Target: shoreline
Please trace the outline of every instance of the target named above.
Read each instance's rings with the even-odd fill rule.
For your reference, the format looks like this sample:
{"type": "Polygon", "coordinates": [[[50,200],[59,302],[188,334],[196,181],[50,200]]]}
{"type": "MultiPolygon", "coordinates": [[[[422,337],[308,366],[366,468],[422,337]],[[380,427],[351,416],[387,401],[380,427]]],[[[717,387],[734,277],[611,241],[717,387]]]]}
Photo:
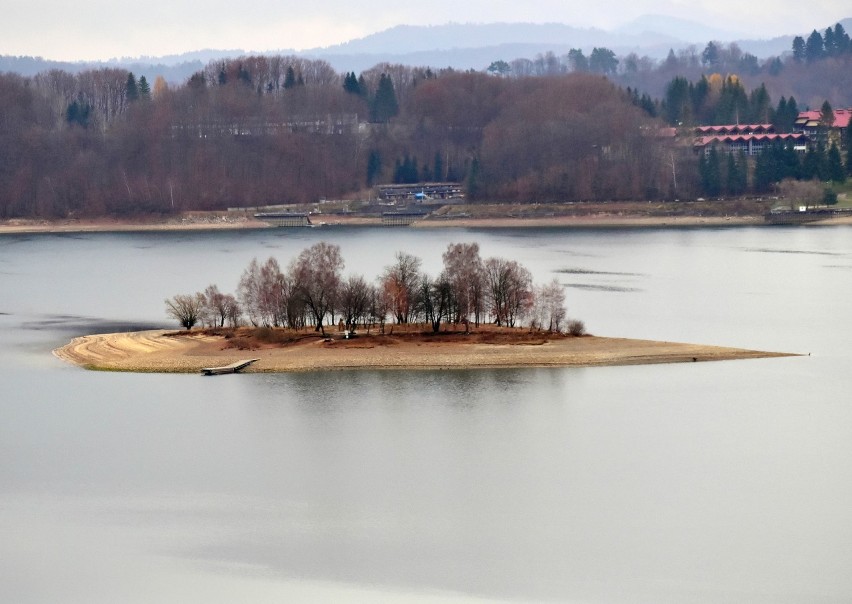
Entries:
{"type": "Polygon", "coordinates": [[[176,332],[168,330],[147,331],[89,335],[77,338],[52,352],[56,357],[71,364],[91,370],[168,373],[199,373],[203,367],[221,366],[249,358],[260,359],[243,373],[274,373],[341,370],[525,368],[540,367],[583,367],[693,362],[798,356],[794,354],[670,342],[589,336],[560,338],[537,344],[445,343],[430,341],[389,341],[379,344],[375,338],[357,338],[352,340],[312,339],[282,347],[241,350],[224,347],[225,337],[200,333],[175,336],[176,332]]]}
{"type": "MultiPolygon", "coordinates": [[[[611,228],[615,229],[731,227],[750,226],[778,226],[766,222],[762,216],[732,216],[726,217],[694,216],[593,215],[589,216],[520,217],[446,218],[434,217],[412,223],[410,228],[423,229],[557,228],[578,229],[611,228]]],[[[185,232],[192,231],[289,230],[305,227],[275,227],[254,218],[241,217],[233,218],[223,213],[200,219],[182,218],[159,221],[152,220],[119,221],[110,219],[88,220],[66,220],[54,221],[21,219],[0,221],[0,234],[103,233],[185,232]]],[[[326,215],[324,221],[318,221],[313,228],[337,227],[405,228],[383,225],[380,217],[350,217],[326,215]]],[[[852,217],[839,217],[806,223],[799,226],[831,226],[852,224],[852,217]]]]}

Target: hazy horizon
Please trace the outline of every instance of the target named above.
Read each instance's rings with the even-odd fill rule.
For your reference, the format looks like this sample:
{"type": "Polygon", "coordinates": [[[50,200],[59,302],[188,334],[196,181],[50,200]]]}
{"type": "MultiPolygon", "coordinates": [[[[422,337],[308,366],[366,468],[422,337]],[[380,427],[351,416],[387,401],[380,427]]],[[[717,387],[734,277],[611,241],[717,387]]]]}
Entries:
{"type": "Polygon", "coordinates": [[[336,0],[327,0],[306,4],[257,0],[239,5],[239,11],[223,0],[213,0],[201,8],[184,0],[150,0],[143,13],[133,14],[125,5],[97,0],[79,8],[52,0],[36,0],[30,3],[16,2],[6,12],[12,25],[0,41],[0,55],[35,56],[61,61],[98,61],[136,57],[156,57],[209,49],[240,49],[250,52],[266,52],[289,48],[299,51],[345,43],[399,25],[442,25],[448,23],[562,23],[576,27],[612,30],[650,13],[692,21],[724,30],[746,32],[749,37],[765,39],[783,35],[800,34],[828,26],[849,16],[849,6],[839,0],[830,0],[803,10],[800,3],[780,0],[770,8],[760,4],[749,5],[731,0],[701,0],[689,3],[679,0],[615,0],[605,5],[582,5],[554,0],[532,0],[522,6],[515,3],[474,1],[463,4],[440,0],[428,5],[399,5],[381,0],[355,5],[336,0]]]}

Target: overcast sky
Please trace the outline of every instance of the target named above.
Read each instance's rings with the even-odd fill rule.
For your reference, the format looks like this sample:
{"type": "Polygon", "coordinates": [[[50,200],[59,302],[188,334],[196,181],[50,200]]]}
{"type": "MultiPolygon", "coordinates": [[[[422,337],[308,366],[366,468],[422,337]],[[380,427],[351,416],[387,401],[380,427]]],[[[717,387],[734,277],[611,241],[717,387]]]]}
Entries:
{"type": "Polygon", "coordinates": [[[312,0],[297,2],[290,0],[207,0],[199,3],[186,0],[149,0],[132,4],[114,0],[0,0],[4,25],[0,43],[0,54],[40,56],[59,60],[92,60],[146,55],[158,56],[208,48],[263,51],[289,48],[302,49],[337,44],[397,25],[441,24],[449,22],[559,22],[576,26],[612,29],[643,14],[667,14],[733,30],[748,32],[748,36],[766,38],[778,35],[810,32],[814,28],[823,28],[852,15],[849,0],[823,0],[807,3],[791,0],[608,0],[604,2],[544,0],[434,0],[414,2],[395,0],[312,0]]]}

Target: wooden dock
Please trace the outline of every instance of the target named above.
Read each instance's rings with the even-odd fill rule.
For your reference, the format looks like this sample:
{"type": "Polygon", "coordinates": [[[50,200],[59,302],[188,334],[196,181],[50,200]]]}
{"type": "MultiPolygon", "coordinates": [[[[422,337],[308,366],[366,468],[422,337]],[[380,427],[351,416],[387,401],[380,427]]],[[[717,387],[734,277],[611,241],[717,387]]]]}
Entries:
{"type": "Polygon", "coordinates": [[[209,376],[236,373],[247,367],[260,359],[248,359],[246,360],[241,360],[226,366],[207,368],[202,368],[201,371],[202,375],[209,376]]]}

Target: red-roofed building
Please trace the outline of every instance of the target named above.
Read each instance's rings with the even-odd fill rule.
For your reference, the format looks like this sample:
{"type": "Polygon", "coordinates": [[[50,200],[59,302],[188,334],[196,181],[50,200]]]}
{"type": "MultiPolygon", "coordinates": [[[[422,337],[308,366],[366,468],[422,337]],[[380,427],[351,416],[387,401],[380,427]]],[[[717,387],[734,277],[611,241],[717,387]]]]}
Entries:
{"type": "MultiPolygon", "coordinates": [[[[829,140],[839,145],[843,145],[846,140],[846,133],[852,118],[852,108],[834,110],[834,123],[829,126],[828,131],[828,136],[829,140]]],[[[821,111],[806,111],[799,113],[797,118],[794,123],[794,128],[797,132],[801,132],[812,138],[818,138],[821,124],[821,111]]]]}
{"type": "Polygon", "coordinates": [[[695,128],[695,138],[692,145],[696,151],[702,151],[706,154],[714,147],[721,151],[728,153],[743,153],[750,156],[759,154],[766,145],[777,143],[792,144],[797,151],[805,152],[809,139],[807,135],[801,132],[789,134],[776,134],[771,124],[758,124],[754,125],[736,125],[700,126],[695,128]]]}
{"type": "Polygon", "coordinates": [[[761,134],[774,133],[774,126],[770,124],[760,124],[744,125],[736,124],[734,125],[725,125],[699,126],[695,128],[696,135],[705,136],[735,134],[761,134]]]}

